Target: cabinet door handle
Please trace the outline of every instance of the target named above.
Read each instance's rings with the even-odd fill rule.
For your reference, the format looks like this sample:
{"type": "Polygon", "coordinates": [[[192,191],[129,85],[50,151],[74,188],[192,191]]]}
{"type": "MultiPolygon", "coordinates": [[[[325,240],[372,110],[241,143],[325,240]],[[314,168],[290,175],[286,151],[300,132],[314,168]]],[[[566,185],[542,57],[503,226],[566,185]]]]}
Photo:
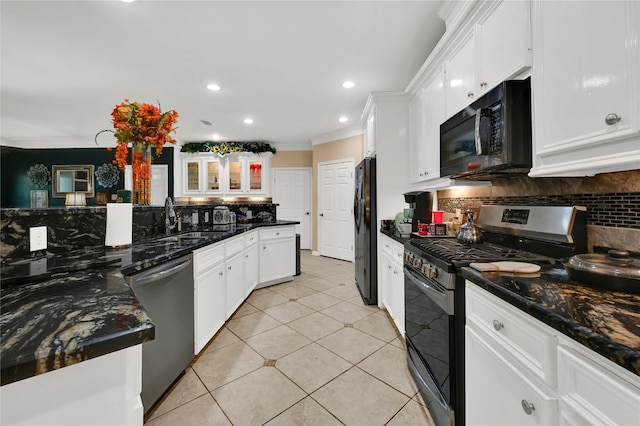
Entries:
{"type": "Polygon", "coordinates": [[[248,253],[247,255],[245,255],[246,258],[250,258],[249,257],[248,253]]]}
{"type": "Polygon", "coordinates": [[[473,98],[474,95],[473,92],[468,92],[467,94],[468,98],[473,98]]]}
{"type": "Polygon", "coordinates": [[[220,273],[219,271],[219,276],[221,276],[222,278],[223,274],[223,271],[221,271],[220,273]]]}
{"type": "Polygon", "coordinates": [[[522,407],[524,411],[527,415],[531,415],[535,409],[535,405],[523,399],[521,402],[522,407]]]}
{"type": "Polygon", "coordinates": [[[264,250],[268,247],[265,246],[263,246],[263,250],[264,250]]]}
{"type": "Polygon", "coordinates": [[[230,266],[228,266],[228,270],[232,270],[232,267],[230,266]]]}
{"type": "Polygon", "coordinates": [[[606,115],[605,119],[605,123],[610,126],[617,124],[621,119],[621,117],[614,113],[609,113],[611,114],[606,115]]]}
{"type": "Polygon", "coordinates": [[[320,217],[324,217],[324,214],[322,213],[319,214],[320,217]]]}
{"type": "Polygon", "coordinates": [[[277,231],[276,236],[279,236],[281,234],[278,232],[277,231]]]}
{"type": "Polygon", "coordinates": [[[503,323],[498,320],[493,320],[493,326],[496,331],[500,331],[504,327],[503,323]]]}
{"type": "Polygon", "coordinates": [[[485,82],[481,82],[480,87],[485,88],[483,87],[487,87],[487,83],[485,82]]]}

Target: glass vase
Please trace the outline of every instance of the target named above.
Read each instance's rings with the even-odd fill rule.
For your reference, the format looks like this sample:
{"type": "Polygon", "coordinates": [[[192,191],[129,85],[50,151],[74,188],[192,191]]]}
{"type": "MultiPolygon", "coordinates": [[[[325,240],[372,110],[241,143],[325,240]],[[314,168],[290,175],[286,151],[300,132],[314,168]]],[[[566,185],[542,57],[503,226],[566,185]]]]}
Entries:
{"type": "Polygon", "coordinates": [[[134,204],[147,205],[151,204],[151,162],[152,148],[150,145],[140,144],[133,144],[132,149],[132,178],[133,182],[132,201],[134,204]]]}

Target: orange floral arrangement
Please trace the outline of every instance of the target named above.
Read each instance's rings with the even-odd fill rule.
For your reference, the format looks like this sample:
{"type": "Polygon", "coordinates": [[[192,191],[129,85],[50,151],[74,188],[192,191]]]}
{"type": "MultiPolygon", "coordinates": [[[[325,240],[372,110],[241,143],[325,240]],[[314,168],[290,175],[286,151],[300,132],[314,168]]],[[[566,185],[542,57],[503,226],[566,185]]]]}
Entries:
{"type": "Polygon", "coordinates": [[[179,115],[176,111],[161,112],[160,107],[150,104],[134,102],[125,99],[123,103],[117,105],[111,113],[114,130],[112,131],[117,139],[117,145],[114,163],[123,171],[128,162],[128,143],[132,143],[134,153],[133,166],[136,166],[136,151],[140,151],[149,146],[155,145],[155,152],[158,157],[162,152],[164,144],[168,143],[175,144],[176,142],[170,134],[175,132],[175,124],[179,115]]]}

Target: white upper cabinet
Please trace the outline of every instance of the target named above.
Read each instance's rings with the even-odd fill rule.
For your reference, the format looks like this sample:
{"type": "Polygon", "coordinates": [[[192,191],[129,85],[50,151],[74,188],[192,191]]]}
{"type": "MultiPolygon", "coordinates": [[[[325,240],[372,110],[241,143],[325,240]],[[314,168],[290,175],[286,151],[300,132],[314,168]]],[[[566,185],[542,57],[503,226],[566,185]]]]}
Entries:
{"type": "Polygon", "coordinates": [[[446,116],[450,117],[474,101],[478,93],[475,89],[476,83],[476,43],[474,31],[472,30],[467,32],[466,36],[461,40],[456,49],[451,52],[449,58],[446,62],[446,116]]]}
{"type": "Polygon", "coordinates": [[[534,159],[530,176],[590,176],[595,174],[640,168],[640,49],[640,3],[635,0],[619,1],[553,1],[535,0],[532,13],[534,65],[532,81],[533,91],[533,139],[534,159]]]}
{"type": "Polygon", "coordinates": [[[476,28],[476,35],[479,48],[479,67],[477,76],[476,89],[483,93],[493,88],[503,81],[515,76],[524,70],[531,67],[532,58],[531,51],[530,26],[530,2],[526,0],[508,0],[494,3],[495,9],[491,10],[476,28]]]}
{"type": "Polygon", "coordinates": [[[484,2],[473,25],[461,31],[446,58],[446,117],[450,117],[504,80],[512,78],[531,66],[530,35],[530,2],[526,0],[516,0],[512,1],[484,2]]]}
{"type": "Polygon", "coordinates": [[[410,109],[410,153],[411,183],[417,183],[439,178],[439,171],[440,163],[439,159],[440,145],[440,126],[444,119],[444,73],[441,67],[432,77],[425,82],[411,100],[410,109]]]}
{"type": "Polygon", "coordinates": [[[222,196],[226,195],[241,196],[268,196],[270,190],[268,185],[272,154],[252,154],[248,153],[238,154],[231,154],[221,157],[217,154],[209,153],[199,154],[181,154],[181,159],[179,163],[182,169],[180,173],[175,174],[175,183],[174,187],[176,196],[222,196]]]}

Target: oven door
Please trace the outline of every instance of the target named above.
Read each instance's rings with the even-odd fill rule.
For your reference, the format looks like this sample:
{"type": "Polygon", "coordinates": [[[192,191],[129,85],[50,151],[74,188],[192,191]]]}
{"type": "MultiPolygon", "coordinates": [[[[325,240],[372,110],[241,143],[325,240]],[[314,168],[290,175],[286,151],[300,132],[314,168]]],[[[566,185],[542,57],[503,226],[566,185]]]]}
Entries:
{"type": "Polygon", "coordinates": [[[454,410],[452,404],[452,383],[455,383],[455,349],[454,340],[455,336],[454,313],[454,291],[445,289],[434,280],[427,278],[405,265],[404,271],[405,281],[405,327],[407,350],[408,367],[433,418],[438,425],[454,425],[454,410]]]}

